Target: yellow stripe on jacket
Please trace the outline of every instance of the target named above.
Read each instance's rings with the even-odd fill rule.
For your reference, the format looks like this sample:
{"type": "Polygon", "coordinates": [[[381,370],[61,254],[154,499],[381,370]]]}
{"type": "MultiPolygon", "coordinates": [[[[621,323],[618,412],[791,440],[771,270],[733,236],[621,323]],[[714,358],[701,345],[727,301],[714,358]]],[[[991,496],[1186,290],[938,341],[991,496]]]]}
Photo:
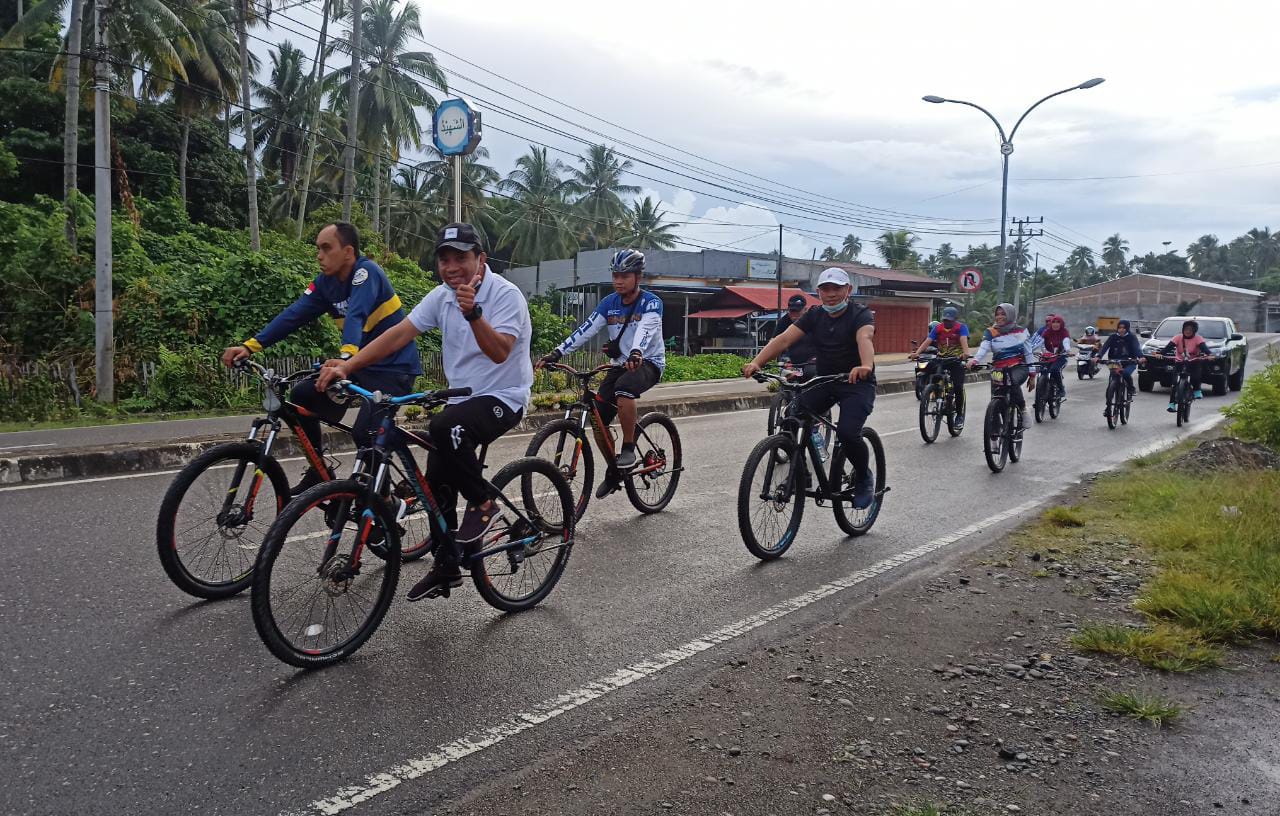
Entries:
{"type": "Polygon", "coordinates": [[[368,332],[384,319],[402,308],[402,304],[398,295],[394,295],[375,309],[374,309],[366,320],[363,327],[363,332],[368,332]]]}

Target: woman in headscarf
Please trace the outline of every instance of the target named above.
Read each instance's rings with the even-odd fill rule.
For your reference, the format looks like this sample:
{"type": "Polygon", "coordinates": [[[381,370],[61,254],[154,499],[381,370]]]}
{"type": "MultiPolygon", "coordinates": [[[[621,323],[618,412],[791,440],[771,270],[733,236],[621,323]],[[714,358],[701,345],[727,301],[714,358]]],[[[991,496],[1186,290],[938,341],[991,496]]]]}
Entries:
{"type": "Polygon", "coordinates": [[[1070,333],[1066,328],[1064,319],[1060,315],[1052,314],[1048,319],[1045,327],[1041,335],[1043,341],[1044,353],[1052,355],[1057,355],[1057,359],[1051,363],[1048,370],[1050,375],[1057,384],[1064,399],[1066,395],[1066,388],[1061,373],[1067,362],[1067,355],[1072,348],[1070,333]]]}
{"type": "MultiPolygon", "coordinates": [[[[1199,326],[1197,321],[1188,319],[1184,322],[1180,333],[1161,350],[1161,354],[1167,356],[1171,354],[1177,362],[1188,361],[1188,373],[1193,392],[1193,399],[1203,399],[1202,387],[1202,359],[1211,357],[1212,353],[1203,337],[1198,334],[1199,326]]],[[[1168,407],[1168,412],[1176,412],[1177,407],[1172,394],[1168,407]]]]}
{"type": "MultiPolygon", "coordinates": [[[[1141,344],[1137,336],[1131,332],[1130,321],[1122,319],[1118,321],[1116,331],[1105,341],[1099,354],[1099,361],[1109,357],[1113,359],[1128,359],[1133,361],[1122,368],[1123,379],[1128,389],[1131,399],[1135,390],[1132,375],[1142,354],[1141,344]]],[[[1104,409],[1104,416],[1108,413],[1104,409]]]]}
{"type": "Polygon", "coordinates": [[[1027,426],[1025,399],[1019,387],[1025,382],[1029,392],[1035,387],[1035,374],[1027,367],[1035,361],[1030,332],[1016,322],[1017,313],[1011,303],[999,303],[995,309],[993,325],[984,330],[982,340],[975,355],[969,362],[969,367],[977,366],[991,356],[993,367],[1004,371],[1008,381],[1013,387],[1010,391],[1010,398],[1020,411],[1022,429],[1027,426]]]}

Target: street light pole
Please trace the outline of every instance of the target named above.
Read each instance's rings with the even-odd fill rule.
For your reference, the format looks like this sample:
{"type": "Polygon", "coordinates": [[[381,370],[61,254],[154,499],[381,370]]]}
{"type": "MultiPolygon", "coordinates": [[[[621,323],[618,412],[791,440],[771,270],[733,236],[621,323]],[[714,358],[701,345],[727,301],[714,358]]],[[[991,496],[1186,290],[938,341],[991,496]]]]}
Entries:
{"type": "Polygon", "coordinates": [[[971,102],[930,95],[922,97],[924,101],[937,104],[950,102],[976,108],[987,116],[995,125],[1000,137],[1000,151],[1002,155],[1002,174],[1000,240],[1000,257],[997,278],[998,291],[1003,296],[1005,285],[1007,247],[1007,201],[1009,158],[1014,151],[1013,139],[1020,125],[1033,110],[1047,100],[1074,90],[1093,88],[1105,81],[1103,78],[1093,78],[1072,87],[1052,93],[1042,98],[1029,107],[1017,121],[1007,137],[1001,124],[995,116],[981,106],[971,102]]]}

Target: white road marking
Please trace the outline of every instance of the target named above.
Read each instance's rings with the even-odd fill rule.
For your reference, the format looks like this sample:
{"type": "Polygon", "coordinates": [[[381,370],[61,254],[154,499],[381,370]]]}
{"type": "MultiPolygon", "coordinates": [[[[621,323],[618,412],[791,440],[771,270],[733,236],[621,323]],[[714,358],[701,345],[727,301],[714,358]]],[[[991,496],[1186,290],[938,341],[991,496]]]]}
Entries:
{"type": "Polygon", "coordinates": [[[56,443],[32,443],[32,444],[5,446],[0,446],[0,451],[4,451],[44,447],[48,447],[53,445],[56,443]]]}
{"type": "Polygon", "coordinates": [[[567,691],[492,725],[438,746],[430,752],[369,776],[361,782],[342,788],[330,797],[313,801],[300,813],[333,815],[345,811],[408,782],[472,755],[643,679],[653,676],[694,656],[742,636],[762,626],[838,593],[952,545],[983,530],[1031,511],[1048,499],[1038,499],[1026,502],[946,535],[769,607],[757,613],[567,691]]]}

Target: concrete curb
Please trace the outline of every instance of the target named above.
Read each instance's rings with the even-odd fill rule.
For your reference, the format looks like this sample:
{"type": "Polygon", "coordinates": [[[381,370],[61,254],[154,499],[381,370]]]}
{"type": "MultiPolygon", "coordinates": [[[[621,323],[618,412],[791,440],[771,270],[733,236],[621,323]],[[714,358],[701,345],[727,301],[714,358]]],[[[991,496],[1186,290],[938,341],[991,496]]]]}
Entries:
{"type": "MultiPolygon", "coordinates": [[[[242,434],[192,438],[171,442],[133,446],[91,446],[46,453],[0,458],[0,485],[16,485],[160,470],[180,469],[203,451],[216,445],[242,439],[242,434]]],[[[768,408],[774,394],[763,389],[757,394],[725,396],[705,395],[659,402],[641,402],[641,413],[660,411],[674,417],[732,412],[768,408]]],[[[563,410],[534,412],[521,422],[518,431],[531,431],[563,416],[563,410]]],[[[285,433],[278,437],[275,448],[276,458],[287,458],[301,455],[301,448],[291,434],[285,433]]],[[[895,379],[878,385],[877,394],[892,394],[913,390],[912,379],[895,379]]],[[[326,442],[333,451],[351,450],[350,438],[337,432],[326,433],[326,442]]],[[[966,382],[975,382],[987,379],[987,374],[968,374],[966,382]]]]}

